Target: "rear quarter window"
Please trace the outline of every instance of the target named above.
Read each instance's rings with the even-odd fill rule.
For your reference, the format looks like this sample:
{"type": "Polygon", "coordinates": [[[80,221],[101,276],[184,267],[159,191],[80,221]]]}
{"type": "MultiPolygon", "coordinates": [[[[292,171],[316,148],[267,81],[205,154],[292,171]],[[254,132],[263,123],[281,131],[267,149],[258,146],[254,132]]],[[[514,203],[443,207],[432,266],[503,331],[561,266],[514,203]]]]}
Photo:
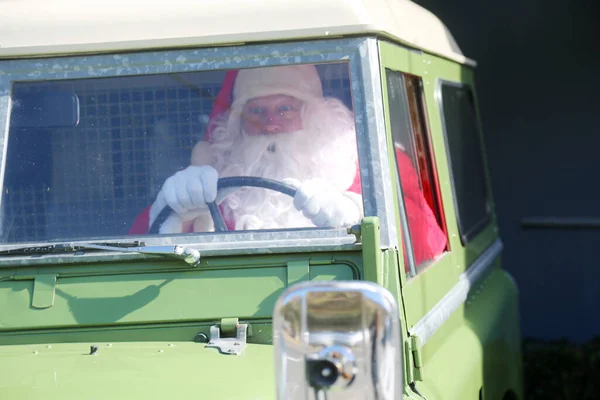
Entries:
{"type": "Polygon", "coordinates": [[[486,179],[482,140],[479,128],[473,93],[469,86],[454,83],[442,82],[440,86],[440,98],[445,137],[450,165],[459,231],[463,245],[467,243],[488,224],[491,218],[491,203],[486,179]]]}

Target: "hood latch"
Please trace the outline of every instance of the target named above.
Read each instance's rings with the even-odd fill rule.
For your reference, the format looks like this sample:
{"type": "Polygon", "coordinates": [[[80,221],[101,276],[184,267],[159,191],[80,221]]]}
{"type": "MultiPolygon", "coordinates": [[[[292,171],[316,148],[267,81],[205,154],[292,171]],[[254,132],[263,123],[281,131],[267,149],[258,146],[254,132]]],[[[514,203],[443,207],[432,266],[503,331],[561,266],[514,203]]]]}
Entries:
{"type": "Polygon", "coordinates": [[[247,336],[248,324],[240,324],[238,318],[223,318],[220,325],[214,325],[210,327],[210,337],[206,347],[213,347],[218,349],[220,353],[224,354],[239,355],[247,345],[247,336]]]}

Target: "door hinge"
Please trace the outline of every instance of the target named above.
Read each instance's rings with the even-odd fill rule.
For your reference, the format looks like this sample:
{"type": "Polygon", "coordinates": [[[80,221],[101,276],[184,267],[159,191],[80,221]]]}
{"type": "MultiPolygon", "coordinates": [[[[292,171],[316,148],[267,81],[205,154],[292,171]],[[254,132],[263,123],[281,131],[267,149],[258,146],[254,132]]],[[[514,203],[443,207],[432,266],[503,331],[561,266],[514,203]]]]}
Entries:
{"type": "Polygon", "coordinates": [[[310,270],[309,266],[309,262],[305,260],[301,260],[299,261],[289,261],[287,264],[287,287],[288,287],[296,283],[304,282],[309,280],[309,274],[310,270]]]}
{"type": "Polygon", "coordinates": [[[419,343],[419,338],[416,336],[411,336],[405,341],[406,361],[406,366],[407,376],[408,382],[415,381],[423,381],[423,363],[421,347],[419,343]]]}
{"type": "Polygon", "coordinates": [[[310,266],[332,265],[333,259],[331,255],[327,255],[325,256],[311,256],[309,260],[303,260],[287,261],[287,285],[288,287],[296,283],[305,282],[310,280],[310,266]]]}
{"type": "Polygon", "coordinates": [[[51,307],[54,305],[57,280],[59,274],[53,273],[31,273],[27,274],[17,274],[11,278],[16,281],[25,280],[34,280],[32,295],[31,306],[32,308],[43,309],[51,307]]]}

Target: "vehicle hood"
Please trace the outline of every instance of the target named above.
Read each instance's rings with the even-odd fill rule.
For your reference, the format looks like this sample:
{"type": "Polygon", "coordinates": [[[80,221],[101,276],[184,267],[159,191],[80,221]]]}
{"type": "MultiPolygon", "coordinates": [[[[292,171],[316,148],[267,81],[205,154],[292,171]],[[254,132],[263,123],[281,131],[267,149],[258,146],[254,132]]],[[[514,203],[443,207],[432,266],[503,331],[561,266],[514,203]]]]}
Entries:
{"type": "Polygon", "coordinates": [[[135,398],[154,399],[203,398],[226,399],[275,399],[275,383],[273,346],[249,344],[240,355],[224,355],[214,348],[207,348],[205,343],[179,342],[145,342],[141,343],[81,343],[0,346],[0,399],[24,399],[131,399],[135,398]],[[95,355],[90,355],[90,345],[99,347],[95,355]]]}

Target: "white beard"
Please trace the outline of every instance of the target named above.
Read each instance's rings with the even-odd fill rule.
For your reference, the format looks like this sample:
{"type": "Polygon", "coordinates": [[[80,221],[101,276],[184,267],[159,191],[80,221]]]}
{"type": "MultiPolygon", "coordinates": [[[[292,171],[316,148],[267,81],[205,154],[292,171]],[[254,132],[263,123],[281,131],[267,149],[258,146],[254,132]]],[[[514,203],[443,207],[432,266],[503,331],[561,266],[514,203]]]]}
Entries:
{"type": "MultiPolygon", "coordinates": [[[[217,126],[214,132],[218,134],[220,129],[230,129],[226,134],[221,130],[223,140],[215,141],[214,148],[217,161],[215,166],[221,177],[236,176],[247,176],[262,177],[280,181],[291,178],[297,180],[301,183],[309,179],[320,178],[329,182],[332,188],[345,191],[351,186],[357,171],[357,153],[354,121],[349,110],[337,99],[326,99],[306,108],[303,117],[303,124],[306,129],[292,133],[251,136],[244,133],[235,135],[235,131],[239,132],[239,125],[234,123],[232,135],[231,125],[217,126]]],[[[294,206],[292,198],[284,194],[268,189],[244,187],[229,195],[222,203],[225,220],[235,221],[235,230],[247,230],[310,227],[314,227],[311,221],[303,216],[294,206]]]]}

